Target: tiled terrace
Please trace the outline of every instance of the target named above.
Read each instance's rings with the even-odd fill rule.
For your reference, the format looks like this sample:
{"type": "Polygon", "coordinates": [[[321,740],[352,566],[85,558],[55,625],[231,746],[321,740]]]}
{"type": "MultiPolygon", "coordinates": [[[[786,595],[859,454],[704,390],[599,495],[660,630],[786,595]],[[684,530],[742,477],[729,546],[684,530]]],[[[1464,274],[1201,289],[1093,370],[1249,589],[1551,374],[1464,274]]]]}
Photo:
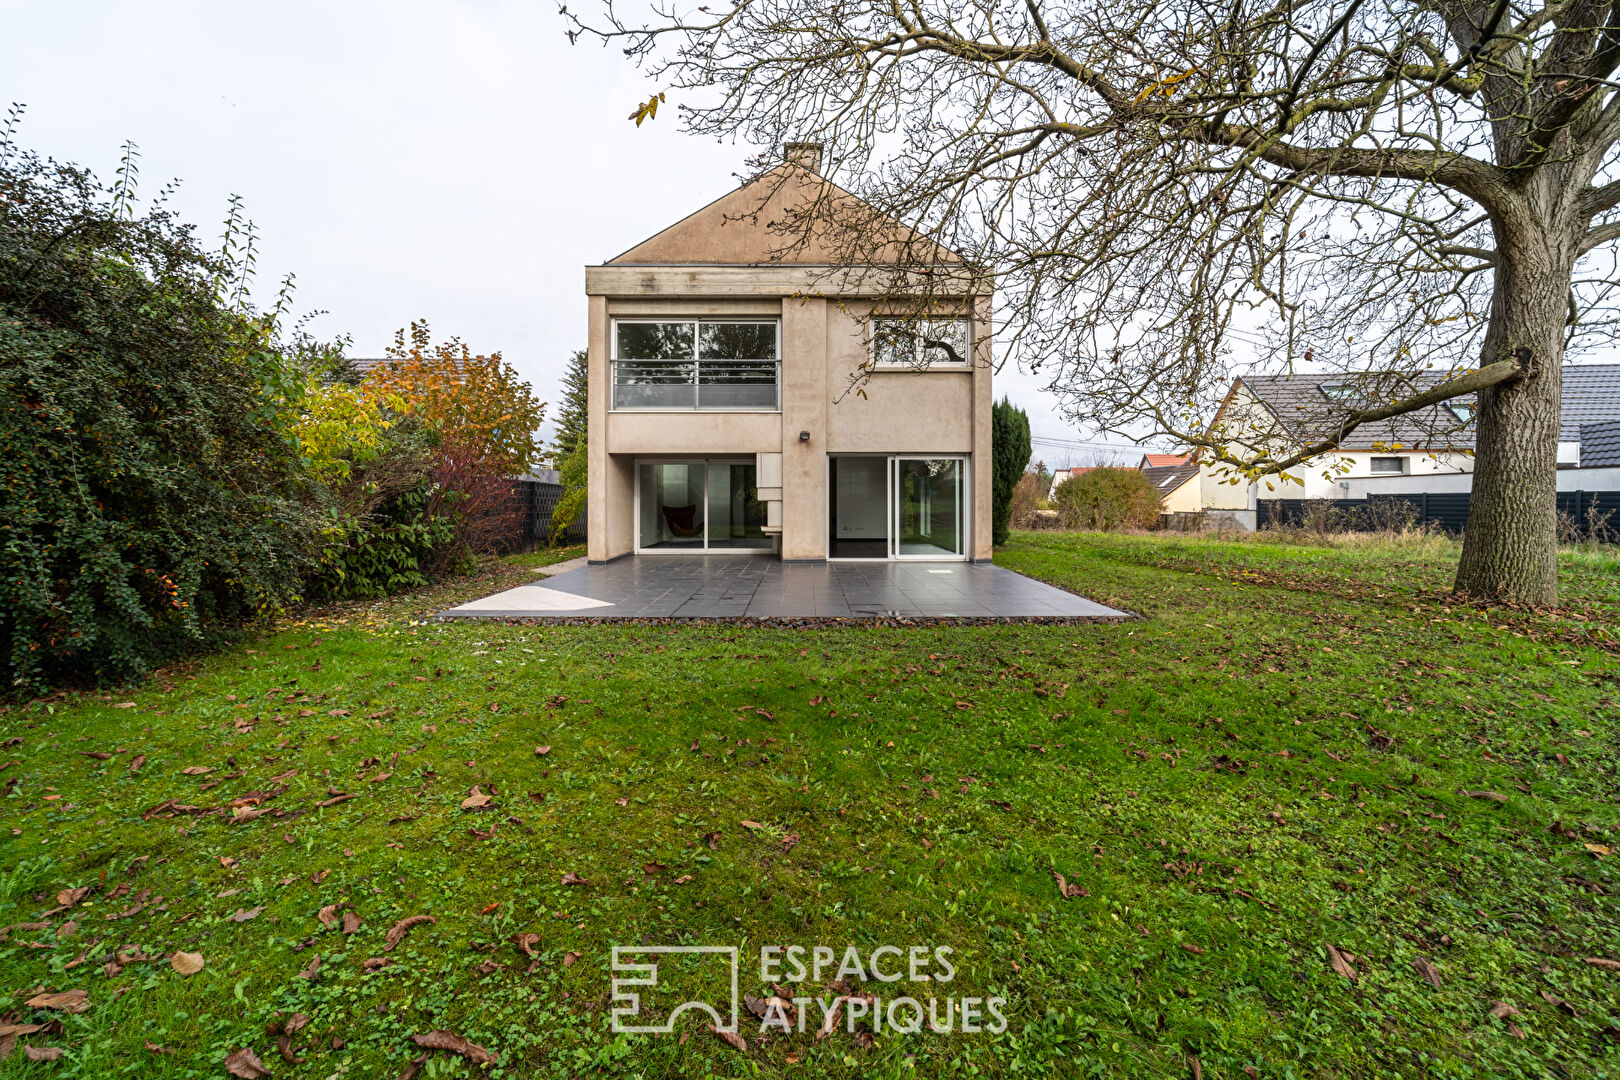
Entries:
{"type": "Polygon", "coordinates": [[[772,556],[704,557],[660,556],[629,557],[600,565],[587,565],[441,612],[443,618],[852,618],[1121,619],[1129,615],[991,564],[874,561],[785,564],[772,556]]]}

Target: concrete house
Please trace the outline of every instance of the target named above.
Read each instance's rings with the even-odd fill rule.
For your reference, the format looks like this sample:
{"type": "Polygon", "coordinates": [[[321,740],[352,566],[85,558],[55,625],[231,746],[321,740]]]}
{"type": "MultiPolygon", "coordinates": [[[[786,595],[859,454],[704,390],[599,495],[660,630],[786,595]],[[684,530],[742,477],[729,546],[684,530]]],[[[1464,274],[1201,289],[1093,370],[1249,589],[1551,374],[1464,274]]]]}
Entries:
{"type": "Polygon", "coordinates": [[[634,554],[772,554],[793,562],[852,559],[977,561],[991,559],[990,382],[990,298],[968,273],[953,279],[944,300],[925,321],[887,320],[877,276],[838,266],[833,245],[811,234],[789,247],[779,224],[797,208],[852,197],[820,176],[820,147],[790,143],[783,164],[600,265],[585,267],[588,303],[589,447],[588,557],[595,564],[634,554]],[[851,378],[865,363],[871,367],[861,393],[851,392],[851,378]]]}

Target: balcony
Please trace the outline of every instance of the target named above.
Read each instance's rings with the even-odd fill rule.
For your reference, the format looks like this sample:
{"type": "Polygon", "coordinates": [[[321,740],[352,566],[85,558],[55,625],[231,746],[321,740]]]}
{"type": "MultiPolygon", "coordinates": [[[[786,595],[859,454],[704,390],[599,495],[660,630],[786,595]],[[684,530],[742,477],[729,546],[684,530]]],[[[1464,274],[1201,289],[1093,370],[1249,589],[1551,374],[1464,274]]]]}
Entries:
{"type": "Polygon", "coordinates": [[[616,410],[735,410],[774,411],[780,407],[780,363],[775,360],[619,360],[612,361],[612,408],[616,410]]]}

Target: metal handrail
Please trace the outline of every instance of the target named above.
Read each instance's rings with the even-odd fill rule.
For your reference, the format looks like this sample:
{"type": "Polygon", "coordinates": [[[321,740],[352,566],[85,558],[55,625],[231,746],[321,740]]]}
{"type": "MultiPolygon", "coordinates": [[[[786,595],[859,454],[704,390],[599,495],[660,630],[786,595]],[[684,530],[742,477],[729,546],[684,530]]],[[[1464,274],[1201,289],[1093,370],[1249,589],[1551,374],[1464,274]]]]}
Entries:
{"type": "Polygon", "coordinates": [[[746,360],[624,360],[613,360],[613,409],[775,409],[779,407],[780,363],[774,359],[746,360]]]}

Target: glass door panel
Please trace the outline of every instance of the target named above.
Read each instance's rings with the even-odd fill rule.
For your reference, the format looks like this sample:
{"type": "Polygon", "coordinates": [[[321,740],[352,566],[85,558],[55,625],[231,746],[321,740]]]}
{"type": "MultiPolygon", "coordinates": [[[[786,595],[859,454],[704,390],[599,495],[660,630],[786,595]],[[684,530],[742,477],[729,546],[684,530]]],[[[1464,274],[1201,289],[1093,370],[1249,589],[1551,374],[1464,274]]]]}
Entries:
{"type": "Polygon", "coordinates": [[[671,550],[682,549],[702,549],[705,545],[705,483],[706,469],[704,463],[659,463],[641,462],[639,466],[639,546],[643,549],[671,550]]]}
{"type": "Polygon", "coordinates": [[[928,459],[898,458],[895,467],[895,554],[899,556],[960,556],[963,552],[962,460],[953,458],[928,459]]]}
{"type": "Polygon", "coordinates": [[[862,558],[885,559],[890,555],[890,512],[888,482],[891,465],[887,457],[835,456],[829,460],[830,497],[829,502],[830,519],[829,554],[832,558],[862,558]]]}
{"type": "Polygon", "coordinates": [[[765,506],[758,498],[755,462],[709,462],[708,467],[707,514],[709,548],[768,549],[773,546],[773,538],[764,532],[765,506]]]}

